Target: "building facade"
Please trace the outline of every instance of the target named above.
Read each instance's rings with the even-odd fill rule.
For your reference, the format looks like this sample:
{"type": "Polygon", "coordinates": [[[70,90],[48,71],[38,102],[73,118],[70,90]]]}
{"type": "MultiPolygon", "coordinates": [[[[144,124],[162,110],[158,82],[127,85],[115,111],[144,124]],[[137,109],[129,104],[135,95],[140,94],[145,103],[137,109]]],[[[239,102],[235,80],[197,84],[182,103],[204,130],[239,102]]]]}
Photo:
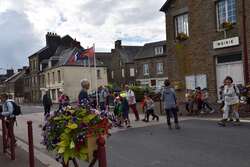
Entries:
{"type": "Polygon", "coordinates": [[[54,33],[48,32],[46,35],[46,46],[30,56],[29,59],[29,68],[26,76],[25,77],[25,101],[33,103],[36,103],[41,102],[42,93],[40,88],[44,87],[44,81],[45,79],[42,73],[43,73],[43,69],[47,68],[48,66],[52,66],[56,64],[58,61],[58,55],[64,50],[73,47],[78,46],[81,44],[79,42],[73,39],[68,35],[61,37],[58,35],[54,33]],[[55,59],[51,59],[52,56],[55,59]]]}
{"type": "Polygon", "coordinates": [[[223,81],[226,76],[232,76],[236,84],[246,84],[249,80],[248,64],[250,43],[246,41],[250,39],[249,31],[250,17],[246,16],[245,10],[250,11],[250,1],[241,0],[168,0],[160,10],[165,13],[166,19],[166,28],[167,50],[168,58],[167,56],[168,77],[172,80],[181,83],[184,89],[193,89],[199,86],[203,88],[208,88],[212,96],[216,97],[218,92],[218,88],[223,85],[223,81]]]}
{"type": "Polygon", "coordinates": [[[168,79],[167,78],[167,68],[166,63],[167,65],[166,58],[167,58],[166,41],[158,41],[160,42],[149,43],[145,44],[141,49],[139,53],[136,56],[134,60],[135,60],[136,68],[136,80],[138,85],[154,87],[160,89],[164,84],[164,80],[168,79]]]}
{"type": "Polygon", "coordinates": [[[142,46],[128,46],[122,45],[122,41],[121,40],[117,40],[116,42],[115,40],[115,48],[111,50],[111,57],[110,61],[109,74],[108,74],[110,77],[109,83],[112,83],[117,85],[118,86],[123,86],[124,84],[128,84],[132,85],[136,84],[136,66],[134,60],[134,59],[139,52],[141,50],[142,46]]]}
{"type": "Polygon", "coordinates": [[[90,82],[91,88],[90,86],[90,91],[93,91],[98,89],[96,88],[102,85],[107,85],[107,68],[105,67],[98,67],[96,68],[92,67],[76,66],[70,65],[72,66],[65,65],[64,66],[60,66],[46,70],[43,74],[45,77],[45,84],[44,82],[45,87],[42,87],[41,90],[44,95],[45,91],[49,91],[51,98],[54,103],[58,102],[59,91],[62,90],[70,98],[71,102],[77,102],[77,100],[80,90],[81,92],[81,88],[80,81],[83,79],[88,79],[90,82]],[[96,72],[94,71],[97,70],[96,72]]]}

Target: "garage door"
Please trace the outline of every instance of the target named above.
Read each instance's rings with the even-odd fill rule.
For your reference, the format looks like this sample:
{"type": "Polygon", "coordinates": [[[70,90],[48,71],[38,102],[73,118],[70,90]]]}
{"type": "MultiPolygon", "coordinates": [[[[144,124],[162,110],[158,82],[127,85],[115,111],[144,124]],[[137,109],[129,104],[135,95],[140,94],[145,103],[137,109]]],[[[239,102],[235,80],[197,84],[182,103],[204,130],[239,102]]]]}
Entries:
{"type": "Polygon", "coordinates": [[[219,91],[219,87],[223,85],[223,82],[226,76],[231,76],[233,79],[235,84],[244,84],[244,77],[243,70],[243,66],[242,62],[233,62],[235,63],[221,64],[217,64],[217,69],[216,67],[217,75],[217,87],[219,91]]]}

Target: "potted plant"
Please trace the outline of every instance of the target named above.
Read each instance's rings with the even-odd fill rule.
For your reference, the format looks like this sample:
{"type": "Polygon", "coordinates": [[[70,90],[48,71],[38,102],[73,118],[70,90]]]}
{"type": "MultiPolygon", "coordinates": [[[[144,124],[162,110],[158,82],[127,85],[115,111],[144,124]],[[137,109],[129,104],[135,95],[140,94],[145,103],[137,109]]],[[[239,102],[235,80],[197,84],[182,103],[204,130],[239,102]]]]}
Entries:
{"type": "Polygon", "coordinates": [[[231,22],[226,21],[222,23],[222,25],[223,29],[228,30],[226,31],[233,29],[233,23],[231,22]]]}
{"type": "Polygon", "coordinates": [[[89,162],[93,159],[93,153],[97,148],[96,139],[101,135],[106,136],[110,127],[109,123],[107,118],[103,118],[98,114],[94,112],[94,113],[86,108],[78,108],[66,107],[63,112],[55,112],[54,115],[46,117],[46,122],[43,128],[43,143],[46,147],[48,151],[52,151],[56,153],[57,157],[56,159],[63,164],[68,164],[69,160],[73,160],[77,159],[82,160],[89,162]]]}
{"type": "Polygon", "coordinates": [[[184,41],[190,38],[188,36],[186,33],[180,32],[182,33],[178,33],[176,39],[180,41],[184,41]]]}

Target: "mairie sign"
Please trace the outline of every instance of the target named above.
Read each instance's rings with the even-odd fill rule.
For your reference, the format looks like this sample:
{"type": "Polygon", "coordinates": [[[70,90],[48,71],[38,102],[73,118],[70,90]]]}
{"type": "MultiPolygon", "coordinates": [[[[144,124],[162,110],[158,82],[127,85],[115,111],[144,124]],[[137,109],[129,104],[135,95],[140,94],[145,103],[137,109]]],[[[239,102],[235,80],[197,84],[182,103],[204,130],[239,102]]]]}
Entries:
{"type": "Polygon", "coordinates": [[[222,48],[230,47],[239,45],[239,37],[232,37],[234,38],[230,38],[216,41],[213,42],[213,49],[217,49],[222,48]]]}

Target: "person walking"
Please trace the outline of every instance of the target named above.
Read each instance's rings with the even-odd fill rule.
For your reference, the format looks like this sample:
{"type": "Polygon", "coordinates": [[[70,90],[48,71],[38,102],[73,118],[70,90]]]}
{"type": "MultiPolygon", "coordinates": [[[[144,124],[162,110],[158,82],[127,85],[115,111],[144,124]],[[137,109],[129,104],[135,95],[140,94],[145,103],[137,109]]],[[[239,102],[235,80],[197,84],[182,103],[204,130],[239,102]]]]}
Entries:
{"type": "Polygon", "coordinates": [[[106,104],[107,101],[108,93],[106,89],[102,86],[100,86],[99,89],[99,102],[100,110],[102,111],[106,111],[106,107],[107,103],[106,104]]]}
{"type": "Polygon", "coordinates": [[[230,110],[232,110],[234,115],[236,119],[235,124],[238,125],[240,124],[240,118],[238,110],[239,106],[239,91],[237,87],[233,84],[233,80],[232,77],[228,76],[225,79],[225,84],[223,92],[224,98],[223,118],[222,120],[217,123],[222,126],[226,126],[226,123],[228,120],[230,112],[230,110]]]}
{"type": "Polygon", "coordinates": [[[132,110],[134,114],[136,119],[135,121],[139,121],[140,120],[138,111],[136,105],[136,98],[134,92],[130,89],[128,85],[125,85],[125,87],[126,97],[129,104],[129,106],[132,110]]]}
{"type": "Polygon", "coordinates": [[[153,116],[153,120],[157,119],[155,120],[159,121],[159,116],[156,115],[154,111],[154,109],[155,105],[153,100],[152,99],[149,95],[146,94],[144,95],[145,101],[144,100],[145,105],[144,103],[146,110],[146,118],[145,122],[149,122],[149,116],[151,115],[153,116]]]}
{"type": "Polygon", "coordinates": [[[211,114],[215,112],[215,111],[210,105],[208,101],[209,95],[207,88],[204,88],[202,91],[202,111],[206,111],[206,109],[209,109],[211,111],[209,113],[211,114]]]}
{"type": "Polygon", "coordinates": [[[43,103],[44,109],[44,116],[51,114],[50,113],[51,107],[52,105],[52,101],[49,94],[49,90],[48,92],[47,90],[43,97],[43,101],[42,99],[43,103]]]}
{"type": "Polygon", "coordinates": [[[201,87],[196,87],[195,90],[195,102],[197,106],[197,109],[196,114],[200,114],[199,113],[203,114],[204,112],[203,110],[202,112],[202,107],[203,103],[202,98],[202,94],[201,87]]]}
{"type": "Polygon", "coordinates": [[[122,114],[123,120],[127,128],[130,128],[131,127],[130,123],[129,112],[129,103],[125,96],[121,95],[120,97],[121,105],[122,114]]]}
{"type": "Polygon", "coordinates": [[[78,99],[78,105],[81,106],[89,106],[90,104],[90,99],[88,93],[89,87],[90,89],[90,84],[88,80],[86,79],[82,79],[80,83],[81,84],[81,88],[82,88],[79,94],[78,99]]]}
{"type": "Polygon", "coordinates": [[[66,107],[70,104],[70,100],[68,96],[63,92],[63,89],[60,89],[59,92],[58,103],[59,101],[59,110],[61,110],[65,107],[66,107]]]}
{"type": "Polygon", "coordinates": [[[171,88],[171,84],[169,80],[165,80],[164,84],[165,86],[162,93],[162,99],[164,104],[164,108],[167,116],[167,122],[169,129],[172,129],[171,122],[171,115],[173,115],[174,119],[175,127],[176,129],[180,129],[180,127],[178,121],[178,116],[177,112],[178,112],[177,100],[175,92],[173,88],[171,88]]]}

